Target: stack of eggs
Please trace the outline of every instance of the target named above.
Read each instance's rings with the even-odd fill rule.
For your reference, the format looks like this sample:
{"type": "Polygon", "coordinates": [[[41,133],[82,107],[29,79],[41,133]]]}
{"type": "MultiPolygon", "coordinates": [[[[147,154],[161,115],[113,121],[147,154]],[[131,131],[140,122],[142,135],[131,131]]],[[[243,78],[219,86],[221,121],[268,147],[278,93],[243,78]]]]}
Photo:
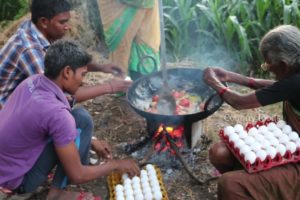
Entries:
{"type": "Polygon", "coordinates": [[[122,177],[122,184],[119,184],[115,186],[116,198],[116,200],[160,200],[163,198],[160,185],[158,179],[156,171],[153,165],[149,164],[147,164],[145,169],[142,169],[140,173],[140,177],[136,176],[130,179],[127,174],[123,174],[122,177]]]}
{"type": "Polygon", "coordinates": [[[269,155],[272,160],[278,153],[283,157],[288,150],[292,155],[300,146],[300,139],[298,133],[294,132],[291,127],[282,120],[280,120],[276,123],[272,122],[265,126],[266,125],[259,126],[258,128],[254,127],[250,128],[247,133],[243,126],[237,123],[234,127],[230,126],[225,127],[224,132],[224,136],[228,138],[229,141],[244,159],[245,162],[252,164],[259,158],[262,163],[269,155]]]}

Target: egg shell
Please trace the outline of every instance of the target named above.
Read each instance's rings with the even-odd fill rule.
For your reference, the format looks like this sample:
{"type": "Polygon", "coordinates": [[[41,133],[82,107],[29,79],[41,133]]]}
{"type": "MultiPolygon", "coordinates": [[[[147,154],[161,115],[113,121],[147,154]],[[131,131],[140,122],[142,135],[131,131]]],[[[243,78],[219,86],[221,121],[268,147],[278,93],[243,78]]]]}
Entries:
{"type": "Polygon", "coordinates": [[[263,133],[267,131],[268,131],[267,127],[264,125],[260,126],[258,129],[258,133],[264,134],[263,133]]]}
{"type": "Polygon", "coordinates": [[[244,140],[240,139],[238,139],[238,140],[234,142],[234,147],[238,149],[240,149],[243,145],[244,147],[245,143],[244,140]]]}
{"type": "Polygon", "coordinates": [[[244,131],[242,131],[238,133],[240,138],[243,139],[247,137],[248,136],[247,132],[243,130],[244,131]]]}
{"type": "Polygon", "coordinates": [[[141,187],[138,187],[134,189],[133,192],[134,195],[138,194],[142,194],[142,190],[141,187]]]}
{"type": "Polygon", "coordinates": [[[261,148],[262,148],[260,143],[259,142],[255,142],[250,145],[250,149],[255,152],[259,151],[261,148]]]}
{"type": "Polygon", "coordinates": [[[270,144],[270,145],[274,146],[278,146],[279,144],[279,140],[276,138],[272,138],[269,140],[270,144]]]}
{"type": "Polygon", "coordinates": [[[116,191],[116,196],[120,196],[124,197],[124,192],[122,191],[116,191]]]}
{"type": "Polygon", "coordinates": [[[123,189],[124,193],[126,190],[132,190],[132,185],[131,184],[127,184],[125,185],[124,186],[124,191],[123,189]]]}
{"type": "Polygon", "coordinates": [[[147,184],[142,184],[142,188],[143,192],[148,191],[146,190],[150,190],[150,183],[145,183],[147,184]]]}
{"type": "Polygon", "coordinates": [[[150,183],[151,187],[159,187],[159,183],[158,180],[151,180],[150,183]]]}
{"type": "Polygon", "coordinates": [[[283,134],[281,130],[280,129],[276,129],[273,131],[273,135],[278,138],[283,134]]]}
{"type": "Polygon", "coordinates": [[[245,143],[248,145],[250,145],[255,142],[255,139],[253,137],[249,136],[245,137],[247,138],[244,138],[245,143]]]}
{"type": "Polygon", "coordinates": [[[122,176],[122,178],[123,184],[125,180],[129,178],[129,175],[126,173],[125,172],[122,176]]]}
{"type": "Polygon", "coordinates": [[[238,134],[234,133],[229,136],[229,140],[230,142],[234,142],[238,140],[239,138],[238,134]]]}
{"type": "Polygon", "coordinates": [[[147,200],[152,200],[153,198],[153,196],[151,192],[146,193],[144,195],[144,199],[147,200]]]}
{"type": "Polygon", "coordinates": [[[268,131],[267,130],[264,134],[264,138],[268,139],[267,140],[274,137],[274,134],[272,132],[268,131]]]}
{"type": "Polygon", "coordinates": [[[244,155],[252,149],[247,145],[246,145],[244,146],[240,149],[240,154],[243,155],[244,155]]]}
{"type": "Polygon", "coordinates": [[[126,185],[131,185],[132,183],[131,179],[128,178],[124,180],[123,184],[126,185]]]}
{"type": "Polygon", "coordinates": [[[124,189],[123,185],[119,184],[118,183],[115,187],[115,190],[118,191],[123,191],[124,189]]]}
{"type": "Polygon", "coordinates": [[[140,171],[140,176],[142,177],[143,176],[147,176],[147,171],[143,169],[140,171]]]}
{"type": "Polygon", "coordinates": [[[151,170],[155,170],[154,166],[151,164],[147,164],[146,167],[147,171],[151,170]]]}
{"type": "Polygon", "coordinates": [[[277,127],[277,125],[273,122],[269,123],[267,126],[268,130],[272,131],[276,129],[277,127]]]}
{"type": "Polygon", "coordinates": [[[136,190],[141,188],[141,187],[140,183],[133,183],[132,186],[133,190],[136,190]]]}
{"type": "Polygon", "coordinates": [[[125,197],[123,196],[116,196],[116,200],[125,200],[125,197]]]}
{"type": "Polygon", "coordinates": [[[292,133],[292,129],[291,126],[287,125],[285,125],[282,127],[282,131],[283,133],[288,135],[291,131],[292,133]]]}
{"type": "Polygon", "coordinates": [[[250,151],[245,154],[245,160],[246,162],[249,161],[251,165],[252,164],[254,163],[256,159],[256,154],[252,151],[250,151]]]}
{"type": "Polygon", "coordinates": [[[257,151],[256,153],[256,157],[257,157],[262,161],[264,161],[266,159],[267,155],[266,151],[261,149],[262,150],[257,151]]]}
{"type": "Polygon", "coordinates": [[[143,200],[144,198],[143,194],[141,193],[139,194],[134,195],[135,199],[136,200],[143,200]]]}
{"type": "Polygon", "coordinates": [[[288,142],[286,145],[286,150],[291,151],[289,152],[294,153],[295,152],[297,148],[296,143],[292,142],[288,142]]]}
{"type": "Polygon", "coordinates": [[[161,189],[159,185],[156,185],[151,188],[151,189],[153,193],[156,191],[161,191],[161,189]]]}
{"type": "Polygon", "coordinates": [[[261,145],[263,149],[265,149],[270,146],[271,146],[270,142],[268,140],[264,139],[264,140],[260,142],[261,145]]]}
{"type": "Polygon", "coordinates": [[[284,135],[281,135],[279,139],[278,138],[279,143],[285,144],[289,142],[290,139],[289,139],[288,135],[282,134],[284,135]]]}
{"type": "Polygon", "coordinates": [[[299,147],[300,147],[300,138],[296,140],[296,146],[299,147]]]}
{"type": "Polygon", "coordinates": [[[235,132],[239,132],[245,129],[244,128],[241,124],[237,124],[234,126],[235,132]]]}
{"type": "Polygon", "coordinates": [[[135,196],[130,195],[132,196],[126,196],[126,200],[135,200],[134,197],[135,196]]]}
{"type": "Polygon", "coordinates": [[[140,178],[138,176],[134,176],[132,179],[132,183],[137,182],[139,183],[140,182],[140,178]]]}
{"type": "Polygon", "coordinates": [[[299,138],[299,136],[297,132],[293,131],[290,133],[288,134],[290,135],[288,135],[290,139],[290,140],[295,141],[299,138]]]}
{"type": "Polygon", "coordinates": [[[268,155],[272,158],[270,159],[274,159],[276,155],[277,152],[275,148],[271,146],[269,146],[269,148],[268,146],[266,150],[267,154],[268,155]]]}
{"type": "Polygon", "coordinates": [[[287,123],[283,120],[279,120],[276,125],[277,125],[278,128],[281,128],[285,126],[286,124],[287,123]]]}
{"type": "Polygon", "coordinates": [[[254,135],[256,136],[254,137],[257,142],[261,142],[261,141],[265,140],[264,136],[260,134],[256,134],[258,135],[254,135]]]}
{"type": "Polygon", "coordinates": [[[253,127],[249,129],[248,134],[251,136],[256,136],[254,135],[258,134],[258,129],[254,127],[253,127]]]}
{"type": "Polygon", "coordinates": [[[232,126],[228,126],[224,128],[224,134],[225,136],[229,136],[231,134],[235,132],[235,130],[232,126]]]}
{"type": "Polygon", "coordinates": [[[156,200],[161,200],[163,196],[162,195],[161,191],[155,191],[153,194],[153,198],[156,200]]]}
{"type": "Polygon", "coordinates": [[[279,144],[276,148],[276,151],[282,156],[284,156],[286,152],[286,148],[283,144],[279,144]]]}

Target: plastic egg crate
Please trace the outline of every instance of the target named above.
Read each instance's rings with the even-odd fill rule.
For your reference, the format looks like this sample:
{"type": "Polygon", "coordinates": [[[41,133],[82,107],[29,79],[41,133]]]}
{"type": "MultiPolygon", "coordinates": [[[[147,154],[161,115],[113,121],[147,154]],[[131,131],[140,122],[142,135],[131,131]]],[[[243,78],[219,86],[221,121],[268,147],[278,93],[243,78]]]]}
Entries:
{"type": "Polygon", "coordinates": [[[221,130],[219,134],[221,139],[223,140],[229,149],[249,173],[257,172],[288,163],[300,161],[300,139],[298,133],[294,132],[290,126],[284,120],[272,120],[268,119],[264,121],[259,121],[254,124],[249,124],[245,127],[239,124],[232,126],[228,126],[221,130]]]}
{"type": "Polygon", "coordinates": [[[168,200],[167,192],[164,186],[163,180],[160,169],[156,166],[148,164],[145,168],[141,170],[140,177],[134,176],[136,177],[129,178],[127,174],[122,174],[115,172],[111,174],[108,178],[108,184],[109,188],[110,200],[168,200]]]}

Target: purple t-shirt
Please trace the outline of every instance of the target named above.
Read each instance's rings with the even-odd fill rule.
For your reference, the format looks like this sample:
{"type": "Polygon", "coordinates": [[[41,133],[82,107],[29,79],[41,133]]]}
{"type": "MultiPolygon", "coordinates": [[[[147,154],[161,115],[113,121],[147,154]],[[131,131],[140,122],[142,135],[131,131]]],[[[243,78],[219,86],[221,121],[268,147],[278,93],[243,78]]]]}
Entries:
{"type": "Polygon", "coordinates": [[[20,84],[9,98],[0,113],[0,186],[10,189],[15,189],[21,184],[23,177],[33,166],[42,152],[50,137],[53,141],[55,146],[62,146],[68,144],[75,139],[77,133],[75,121],[70,112],[71,108],[62,90],[52,81],[42,74],[30,76],[20,84]]]}

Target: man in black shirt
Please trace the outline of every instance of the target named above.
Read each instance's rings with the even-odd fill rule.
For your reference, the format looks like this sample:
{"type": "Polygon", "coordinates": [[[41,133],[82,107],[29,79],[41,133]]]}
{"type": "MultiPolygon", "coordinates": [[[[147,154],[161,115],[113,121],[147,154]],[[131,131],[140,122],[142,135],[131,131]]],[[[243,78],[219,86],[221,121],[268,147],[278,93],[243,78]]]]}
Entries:
{"type": "MultiPolygon", "coordinates": [[[[300,48],[300,30],[296,27],[289,25],[283,25],[275,28],[270,31],[262,38],[259,49],[265,61],[261,66],[263,69],[273,73],[276,77],[276,81],[272,80],[256,79],[245,76],[219,68],[207,68],[204,74],[204,78],[207,83],[219,93],[223,100],[233,107],[239,110],[259,107],[279,102],[283,102],[283,115],[285,120],[296,132],[300,133],[300,48]],[[222,82],[230,82],[249,87],[255,90],[246,94],[242,94],[232,90],[225,86],[222,82]]],[[[220,179],[218,187],[218,193],[219,199],[228,199],[232,200],[239,199],[300,199],[300,163],[295,163],[287,164],[257,173],[249,174],[243,170],[232,171],[237,161],[223,142],[221,141],[212,146],[209,153],[211,163],[222,173],[224,173],[220,179]]]]}

